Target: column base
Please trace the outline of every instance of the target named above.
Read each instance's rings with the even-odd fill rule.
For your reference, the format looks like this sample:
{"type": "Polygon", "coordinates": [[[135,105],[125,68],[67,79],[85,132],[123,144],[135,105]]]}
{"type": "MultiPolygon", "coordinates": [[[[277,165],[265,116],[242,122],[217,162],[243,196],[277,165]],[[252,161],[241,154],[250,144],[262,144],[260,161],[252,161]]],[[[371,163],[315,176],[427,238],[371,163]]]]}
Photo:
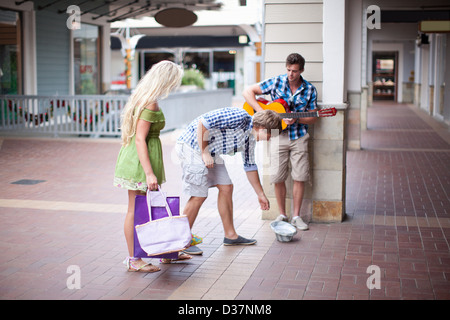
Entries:
{"type": "Polygon", "coordinates": [[[343,222],[345,215],[343,203],[342,201],[313,201],[313,205],[312,222],[343,222]]]}

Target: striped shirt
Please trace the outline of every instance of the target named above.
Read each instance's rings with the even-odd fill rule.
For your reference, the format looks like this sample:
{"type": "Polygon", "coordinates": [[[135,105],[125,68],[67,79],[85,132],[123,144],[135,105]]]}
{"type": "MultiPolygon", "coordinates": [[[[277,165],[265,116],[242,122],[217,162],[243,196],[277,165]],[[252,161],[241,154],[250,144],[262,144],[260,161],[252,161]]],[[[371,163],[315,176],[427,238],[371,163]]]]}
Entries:
{"type": "MultiPolygon", "coordinates": [[[[263,94],[270,94],[272,100],[281,99],[285,100],[288,104],[291,112],[303,112],[315,109],[317,108],[317,90],[313,85],[301,77],[302,81],[301,85],[294,94],[291,93],[287,74],[282,75],[270,78],[259,83],[261,89],[263,94]]],[[[289,126],[285,129],[288,130],[290,140],[295,140],[305,135],[308,129],[308,125],[296,122],[289,126]]]]}
{"type": "Polygon", "coordinates": [[[233,155],[238,152],[242,153],[243,162],[245,171],[257,171],[257,166],[255,160],[255,153],[256,139],[251,133],[253,126],[253,118],[244,109],[238,108],[224,108],[211,111],[198,117],[191,122],[183,133],[178,139],[179,142],[184,142],[194,149],[200,152],[197,135],[198,124],[200,120],[209,132],[209,136],[208,147],[209,151],[213,157],[220,155],[233,155]]]}

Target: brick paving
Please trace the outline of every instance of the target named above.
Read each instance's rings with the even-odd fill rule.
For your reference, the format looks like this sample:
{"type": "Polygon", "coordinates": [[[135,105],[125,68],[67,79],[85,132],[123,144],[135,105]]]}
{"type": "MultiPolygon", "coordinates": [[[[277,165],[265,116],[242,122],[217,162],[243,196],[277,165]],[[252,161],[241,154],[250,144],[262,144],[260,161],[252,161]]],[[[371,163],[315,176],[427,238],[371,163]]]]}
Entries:
{"type": "MultiPolygon", "coordinates": [[[[269,226],[270,221],[261,220],[256,199],[241,167],[239,157],[229,158],[227,164],[234,186],[235,224],[240,234],[258,239],[257,245],[246,247],[222,247],[223,233],[215,202],[217,191],[211,190],[193,230],[204,238],[204,254],[186,262],[160,266],[162,270],[154,274],[128,273],[122,263],[127,253],[123,232],[123,222],[127,199],[126,191],[111,186],[116,157],[121,143],[116,139],[72,139],[0,138],[0,298],[8,300],[39,299],[178,299],[246,299],[279,300],[324,299],[450,299],[450,203],[449,199],[450,181],[450,136],[447,128],[410,106],[384,103],[369,108],[368,130],[362,133],[362,150],[347,152],[346,219],[343,223],[325,224],[310,223],[310,230],[298,233],[290,243],[277,242],[269,226]],[[367,268],[374,265],[380,268],[380,289],[369,289],[367,268]],[[69,289],[71,275],[70,266],[79,266],[81,289],[69,289]],[[12,184],[23,179],[42,180],[36,184],[12,184]]],[[[162,187],[171,194],[180,194],[180,170],[173,157],[174,132],[162,135],[168,182],[162,187]]],[[[155,258],[151,263],[160,264],[155,258]]]]}

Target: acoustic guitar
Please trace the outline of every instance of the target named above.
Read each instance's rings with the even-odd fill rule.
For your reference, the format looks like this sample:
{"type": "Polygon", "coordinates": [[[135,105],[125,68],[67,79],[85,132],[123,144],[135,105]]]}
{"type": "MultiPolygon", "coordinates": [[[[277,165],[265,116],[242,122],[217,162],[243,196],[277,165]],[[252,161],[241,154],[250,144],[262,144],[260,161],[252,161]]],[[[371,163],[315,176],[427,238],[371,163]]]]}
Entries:
{"type": "MultiPolygon", "coordinates": [[[[286,112],[287,108],[288,109],[286,101],[282,99],[278,99],[273,101],[270,101],[260,98],[256,100],[260,106],[265,110],[271,110],[277,112],[281,119],[286,118],[296,119],[300,118],[317,117],[328,117],[335,116],[337,111],[334,107],[330,108],[321,109],[317,111],[303,112],[286,112]]],[[[243,108],[251,115],[255,113],[254,109],[245,101],[243,108]]],[[[283,131],[287,126],[286,123],[282,120],[282,127],[283,131]]]]}

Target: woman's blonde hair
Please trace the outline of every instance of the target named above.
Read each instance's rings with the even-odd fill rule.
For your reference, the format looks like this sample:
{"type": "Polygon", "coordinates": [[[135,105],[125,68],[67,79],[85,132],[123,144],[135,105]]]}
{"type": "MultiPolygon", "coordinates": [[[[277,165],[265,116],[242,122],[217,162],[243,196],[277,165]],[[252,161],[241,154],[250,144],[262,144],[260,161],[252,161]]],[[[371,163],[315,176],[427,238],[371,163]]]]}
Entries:
{"type": "Polygon", "coordinates": [[[172,90],[176,88],[181,84],[181,80],[183,75],[183,71],[181,67],[172,62],[164,60],[152,66],[152,67],[139,82],[135,89],[132,93],[127,102],[121,115],[121,127],[122,145],[127,146],[136,132],[137,123],[140,115],[144,108],[157,101],[166,98],[172,90]]]}

